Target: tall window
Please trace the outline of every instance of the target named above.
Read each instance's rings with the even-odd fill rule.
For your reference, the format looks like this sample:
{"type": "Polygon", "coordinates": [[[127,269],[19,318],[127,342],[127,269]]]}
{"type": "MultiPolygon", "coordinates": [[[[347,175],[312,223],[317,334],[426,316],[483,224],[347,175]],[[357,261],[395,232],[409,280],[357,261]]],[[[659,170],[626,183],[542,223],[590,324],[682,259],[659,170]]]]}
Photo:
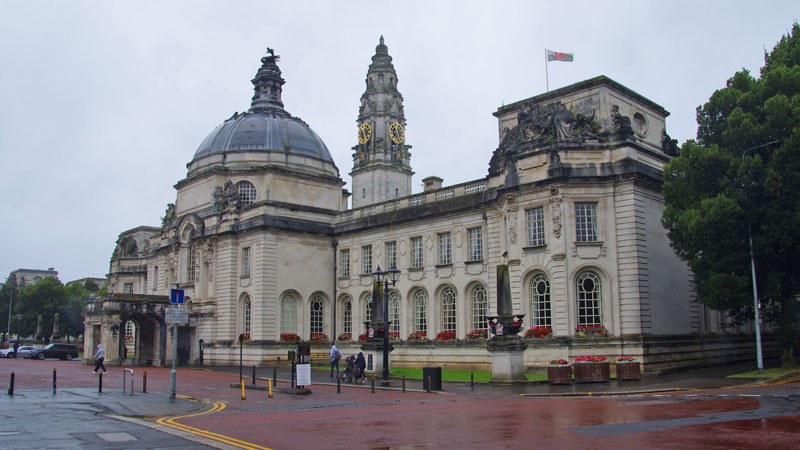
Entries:
{"type": "Polygon", "coordinates": [[[343,324],[342,328],[344,333],[352,333],[352,299],[348,296],[343,300],[342,306],[343,316],[343,324]]]}
{"type": "Polygon", "coordinates": [[[421,236],[419,237],[411,237],[411,268],[423,268],[423,241],[421,236]]]}
{"type": "Polygon", "coordinates": [[[297,333],[296,312],[296,299],[290,294],[285,294],[281,301],[281,333],[297,333]]]}
{"type": "Polygon", "coordinates": [[[390,241],[385,243],[386,262],[385,271],[393,267],[397,267],[397,260],[396,255],[397,257],[396,246],[396,241],[390,241]]]}
{"type": "Polygon", "coordinates": [[[195,281],[195,275],[196,271],[195,267],[196,263],[195,256],[195,249],[193,244],[189,244],[188,249],[187,261],[186,274],[187,282],[191,283],[195,281]]]}
{"type": "Polygon", "coordinates": [[[350,249],[340,249],[340,277],[350,277],[350,249]]]}
{"type": "Polygon", "coordinates": [[[530,287],[531,314],[532,318],[532,326],[552,326],[551,313],[550,290],[550,283],[548,277],[543,274],[538,274],[531,280],[530,287]]]}
{"type": "Polygon", "coordinates": [[[418,288],[413,295],[413,315],[414,319],[413,330],[415,332],[427,332],[427,296],[424,290],[418,288]]]}
{"type": "Polygon", "coordinates": [[[576,283],[576,288],[578,305],[578,326],[597,325],[602,325],[602,301],[601,280],[594,272],[583,272],[578,277],[576,283]]]}
{"type": "Polygon", "coordinates": [[[399,332],[399,293],[392,291],[389,295],[389,310],[388,312],[390,324],[390,332],[399,332]]]}
{"type": "Polygon", "coordinates": [[[451,287],[447,287],[441,292],[442,316],[442,331],[456,331],[456,295],[455,290],[451,287]]]}
{"type": "Polygon", "coordinates": [[[244,294],[242,305],[243,317],[243,333],[251,333],[251,308],[252,304],[250,296],[248,294],[244,294]]]}
{"type": "Polygon", "coordinates": [[[576,240],[580,242],[593,242],[598,240],[597,235],[597,203],[575,203],[576,229],[576,240]]]}
{"type": "Polygon", "coordinates": [[[439,246],[439,265],[447,265],[452,263],[451,233],[449,232],[438,234],[439,246]]]}
{"type": "Polygon", "coordinates": [[[133,294],[133,283],[124,283],[123,286],[123,293],[126,294],[133,294]]]}
{"type": "Polygon", "coordinates": [[[531,247],[545,245],[544,224],[544,207],[539,207],[526,210],[527,236],[527,245],[531,247]]]}
{"type": "Polygon", "coordinates": [[[155,291],[158,289],[159,275],[159,267],[155,265],[153,273],[153,291],[155,291]]]}
{"type": "Polygon", "coordinates": [[[487,317],[488,307],[488,298],[485,286],[481,285],[476,285],[471,292],[472,314],[472,330],[484,329],[488,329],[487,317]]]}
{"type": "Polygon", "coordinates": [[[319,296],[315,296],[312,300],[310,304],[310,329],[311,333],[323,333],[323,304],[322,300],[319,296]]]}
{"type": "Polygon", "coordinates": [[[251,272],[251,264],[250,251],[250,247],[243,247],[242,250],[242,254],[241,277],[249,277],[251,272]]]}
{"type": "Polygon", "coordinates": [[[136,326],[132,320],[128,320],[125,325],[125,340],[127,344],[133,344],[135,340],[136,326]]]}
{"type": "Polygon", "coordinates": [[[362,274],[371,274],[373,269],[372,268],[372,250],[371,245],[362,246],[362,274]]]}
{"type": "Polygon", "coordinates": [[[255,186],[251,183],[247,181],[241,181],[236,184],[236,186],[241,206],[246,206],[251,204],[255,201],[257,196],[257,192],[255,186]]]}
{"type": "Polygon", "coordinates": [[[479,227],[468,229],[469,249],[469,261],[479,261],[483,259],[482,234],[482,229],[479,227]]]}
{"type": "Polygon", "coordinates": [[[373,322],[372,321],[372,297],[368,295],[365,299],[365,308],[364,313],[365,321],[369,323],[373,322]]]}

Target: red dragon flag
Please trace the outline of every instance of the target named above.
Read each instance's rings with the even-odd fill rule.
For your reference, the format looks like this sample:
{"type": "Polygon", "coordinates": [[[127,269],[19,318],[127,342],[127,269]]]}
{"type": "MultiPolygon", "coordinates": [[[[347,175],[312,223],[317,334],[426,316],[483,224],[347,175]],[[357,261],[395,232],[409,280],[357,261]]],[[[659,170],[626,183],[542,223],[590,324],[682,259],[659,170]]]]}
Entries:
{"type": "Polygon", "coordinates": [[[546,51],[547,62],[556,61],[569,62],[573,62],[573,53],[568,53],[558,52],[552,51],[548,49],[545,49],[546,51]]]}

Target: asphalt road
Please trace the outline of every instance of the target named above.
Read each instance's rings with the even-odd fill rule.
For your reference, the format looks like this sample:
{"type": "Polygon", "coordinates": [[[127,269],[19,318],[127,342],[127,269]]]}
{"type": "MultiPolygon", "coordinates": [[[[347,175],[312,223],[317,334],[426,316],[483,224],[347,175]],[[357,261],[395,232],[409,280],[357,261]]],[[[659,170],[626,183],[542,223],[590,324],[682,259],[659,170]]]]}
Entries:
{"type": "MultiPolygon", "coordinates": [[[[177,369],[177,399],[170,399],[170,369],[158,368],[134,368],[134,396],[130,395],[130,377],[127,372],[124,394],[121,368],[112,366],[103,378],[103,393],[99,392],[99,377],[78,361],[0,360],[0,447],[17,449],[68,448],[169,449],[173,448],[316,449],[530,448],[534,447],[640,449],[656,448],[707,449],[755,448],[800,449],[800,382],[750,386],[737,385],[714,371],[688,373],[649,379],[625,386],[612,383],[564,387],[561,393],[544,384],[515,387],[446,385],[443,393],[426,393],[411,381],[402,393],[400,380],[393,380],[392,389],[371,391],[370,386],[335,386],[325,373],[314,371],[310,395],[287,394],[288,383],[280,381],[271,399],[266,390],[246,389],[246,399],[241,399],[238,368],[177,369]],[[12,370],[15,374],[15,395],[6,394],[12,370]],[[147,371],[147,393],[142,393],[143,372],[147,371]],[[52,385],[54,369],[57,378],[55,394],[52,385]]],[[[258,377],[271,375],[271,368],[258,368],[258,377]]],[[[251,370],[244,369],[246,382],[250,383],[251,370]]],[[[256,383],[263,389],[267,382],[259,378],[256,383]]]]}

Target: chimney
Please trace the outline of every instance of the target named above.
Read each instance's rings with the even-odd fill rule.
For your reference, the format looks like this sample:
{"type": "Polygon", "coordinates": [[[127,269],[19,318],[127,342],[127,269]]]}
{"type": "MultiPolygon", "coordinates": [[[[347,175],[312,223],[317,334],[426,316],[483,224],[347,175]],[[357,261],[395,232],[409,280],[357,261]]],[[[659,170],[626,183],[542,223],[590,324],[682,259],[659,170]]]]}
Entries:
{"type": "Polygon", "coordinates": [[[435,176],[430,176],[423,179],[424,188],[424,192],[428,192],[433,190],[442,189],[443,179],[435,176]]]}

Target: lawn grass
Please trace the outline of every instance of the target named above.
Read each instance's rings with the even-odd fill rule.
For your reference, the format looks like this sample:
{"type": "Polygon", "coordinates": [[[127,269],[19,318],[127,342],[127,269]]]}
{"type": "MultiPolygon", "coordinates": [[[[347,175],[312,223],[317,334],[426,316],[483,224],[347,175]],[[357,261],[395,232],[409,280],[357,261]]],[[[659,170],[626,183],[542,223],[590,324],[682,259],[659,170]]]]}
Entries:
{"type": "Polygon", "coordinates": [[[758,370],[751,371],[738,374],[730,375],[726,378],[749,379],[773,379],[793,374],[800,373],[800,368],[770,368],[764,369],[763,373],[759,373],[758,370]]]}

